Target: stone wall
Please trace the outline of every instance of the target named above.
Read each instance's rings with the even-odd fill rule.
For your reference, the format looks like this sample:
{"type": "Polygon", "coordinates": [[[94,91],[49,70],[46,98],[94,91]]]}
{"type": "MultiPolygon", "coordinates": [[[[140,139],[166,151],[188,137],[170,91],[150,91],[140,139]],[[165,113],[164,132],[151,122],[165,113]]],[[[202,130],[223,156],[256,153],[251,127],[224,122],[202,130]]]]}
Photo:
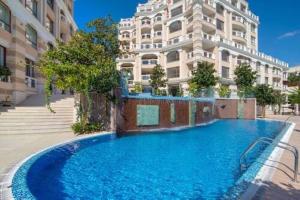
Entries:
{"type": "Polygon", "coordinates": [[[241,99],[216,99],[215,108],[216,108],[215,117],[219,119],[245,119],[252,120],[256,119],[256,99],[250,98],[252,99],[239,100],[241,99]]]}

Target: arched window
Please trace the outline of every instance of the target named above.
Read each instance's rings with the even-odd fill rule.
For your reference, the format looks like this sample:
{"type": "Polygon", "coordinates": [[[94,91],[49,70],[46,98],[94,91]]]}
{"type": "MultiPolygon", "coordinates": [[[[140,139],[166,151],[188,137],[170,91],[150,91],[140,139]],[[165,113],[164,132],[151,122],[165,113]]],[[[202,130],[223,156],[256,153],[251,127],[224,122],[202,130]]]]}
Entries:
{"type": "Polygon", "coordinates": [[[167,54],[167,62],[170,62],[179,61],[180,58],[179,53],[178,51],[174,51],[167,54]]]}
{"type": "Polygon", "coordinates": [[[169,32],[172,33],[178,31],[182,29],[182,22],[180,21],[176,21],[172,23],[171,23],[169,27],[169,32]]]}

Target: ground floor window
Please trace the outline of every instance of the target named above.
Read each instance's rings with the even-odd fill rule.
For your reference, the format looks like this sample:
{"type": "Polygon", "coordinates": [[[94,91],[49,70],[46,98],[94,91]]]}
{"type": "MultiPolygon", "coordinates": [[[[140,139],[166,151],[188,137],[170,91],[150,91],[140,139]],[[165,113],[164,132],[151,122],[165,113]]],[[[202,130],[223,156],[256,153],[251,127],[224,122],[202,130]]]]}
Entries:
{"type": "Polygon", "coordinates": [[[226,67],[222,66],[222,78],[230,79],[229,78],[229,67],[226,67]]]}
{"type": "Polygon", "coordinates": [[[171,68],[168,68],[167,71],[167,78],[179,78],[180,76],[180,71],[179,67],[175,67],[171,68]]]}
{"type": "Polygon", "coordinates": [[[27,58],[25,59],[26,65],[26,69],[25,74],[26,76],[25,81],[28,87],[34,88],[36,87],[35,70],[35,66],[34,68],[35,64],[34,61],[31,60],[27,58]]]}

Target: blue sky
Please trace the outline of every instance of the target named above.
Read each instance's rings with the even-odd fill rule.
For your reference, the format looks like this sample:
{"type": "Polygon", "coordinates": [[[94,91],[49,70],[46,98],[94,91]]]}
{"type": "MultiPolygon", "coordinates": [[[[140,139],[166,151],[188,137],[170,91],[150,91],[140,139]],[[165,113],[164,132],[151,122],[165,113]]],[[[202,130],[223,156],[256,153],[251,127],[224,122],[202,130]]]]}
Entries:
{"type": "MultiPolygon", "coordinates": [[[[300,0],[285,0],[284,2],[281,0],[249,0],[251,9],[256,15],[260,16],[259,47],[260,51],[288,62],[291,66],[300,65],[300,4],[300,0]]],[[[75,0],[75,19],[79,27],[80,28],[84,28],[87,22],[98,17],[110,15],[117,21],[121,18],[131,17],[135,12],[137,4],[146,2],[146,0],[75,0]]]]}

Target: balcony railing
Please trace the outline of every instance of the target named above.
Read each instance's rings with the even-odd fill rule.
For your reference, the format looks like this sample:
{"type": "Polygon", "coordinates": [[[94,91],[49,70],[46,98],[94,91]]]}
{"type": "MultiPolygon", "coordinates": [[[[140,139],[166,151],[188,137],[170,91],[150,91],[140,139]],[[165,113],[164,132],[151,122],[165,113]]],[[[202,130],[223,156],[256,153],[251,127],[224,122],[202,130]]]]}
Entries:
{"type": "Polygon", "coordinates": [[[225,39],[219,36],[217,36],[216,39],[218,41],[221,43],[225,44],[229,46],[237,48],[243,51],[256,56],[260,58],[277,64],[285,67],[289,67],[288,63],[281,61],[265,54],[257,51],[253,49],[247,47],[247,46],[236,43],[236,42],[225,39]]]}
{"type": "Polygon", "coordinates": [[[150,76],[152,75],[148,74],[146,75],[142,75],[141,77],[143,81],[147,81],[150,80],[150,76]]]}
{"type": "Polygon", "coordinates": [[[162,31],[158,31],[154,32],[154,37],[161,37],[162,35],[162,31]]]}
{"type": "Polygon", "coordinates": [[[156,59],[143,59],[142,61],[142,65],[154,65],[158,64],[158,60],[156,59]]]}
{"type": "Polygon", "coordinates": [[[193,38],[193,34],[191,33],[188,34],[188,35],[177,37],[172,39],[168,41],[168,45],[174,45],[179,43],[182,42],[190,40],[193,38]]]}
{"type": "Polygon", "coordinates": [[[207,51],[203,51],[203,57],[211,59],[215,59],[215,57],[214,53],[207,51]]]}
{"type": "Polygon", "coordinates": [[[214,18],[212,18],[206,15],[203,15],[202,18],[203,20],[214,25],[216,25],[216,19],[214,18]]]}
{"type": "Polygon", "coordinates": [[[239,16],[232,16],[232,20],[238,22],[239,22],[243,24],[245,23],[245,21],[243,17],[239,16]]]}
{"type": "Polygon", "coordinates": [[[203,32],[202,34],[202,38],[208,40],[213,41],[217,40],[215,38],[215,35],[208,34],[203,32]]]}
{"type": "Polygon", "coordinates": [[[246,33],[244,32],[238,31],[234,31],[232,32],[233,36],[235,36],[240,37],[245,39],[246,37],[246,33]]]}
{"type": "Polygon", "coordinates": [[[204,3],[214,8],[216,8],[216,4],[215,4],[214,0],[204,0],[204,3]]]}
{"type": "Polygon", "coordinates": [[[142,34],[142,39],[151,39],[151,34],[142,34]]]}
{"type": "Polygon", "coordinates": [[[142,44],[138,47],[141,47],[139,49],[145,50],[146,49],[158,49],[163,47],[162,43],[155,43],[151,44],[142,44]]]}

